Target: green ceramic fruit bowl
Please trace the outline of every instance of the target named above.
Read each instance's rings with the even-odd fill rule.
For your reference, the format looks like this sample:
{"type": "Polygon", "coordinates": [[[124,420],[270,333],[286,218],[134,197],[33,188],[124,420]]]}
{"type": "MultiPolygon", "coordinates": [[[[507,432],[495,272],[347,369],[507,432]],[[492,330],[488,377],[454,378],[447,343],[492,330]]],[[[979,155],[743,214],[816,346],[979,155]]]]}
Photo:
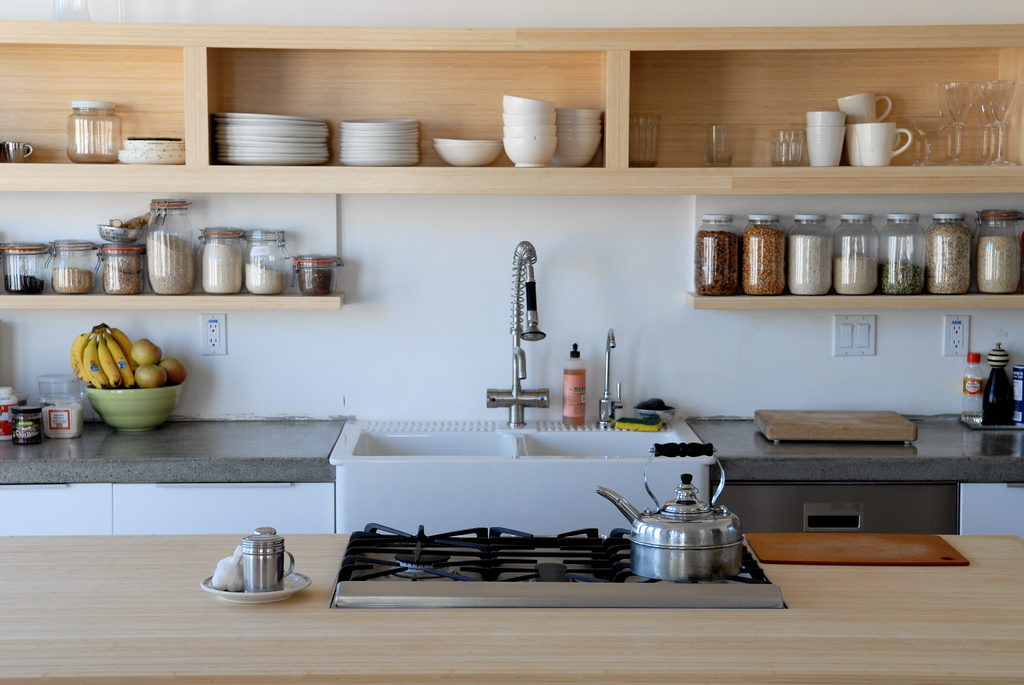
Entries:
{"type": "Polygon", "coordinates": [[[91,405],[104,422],[120,431],[137,432],[152,430],[164,423],[172,412],[180,396],[182,385],[175,385],[158,388],[107,389],[87,387],[86,392],[91,405]]]}

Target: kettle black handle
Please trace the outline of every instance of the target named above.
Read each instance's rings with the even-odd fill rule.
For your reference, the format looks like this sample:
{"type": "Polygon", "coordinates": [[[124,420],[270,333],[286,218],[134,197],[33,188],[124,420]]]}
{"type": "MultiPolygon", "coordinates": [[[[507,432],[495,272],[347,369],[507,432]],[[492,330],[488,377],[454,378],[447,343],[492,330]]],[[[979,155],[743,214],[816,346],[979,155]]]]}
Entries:
{"type": "Polygon", "coordinates": [[[654,445],[650,452],[655,456],[679,457],[714,456],[714,446],[710,443],[663,443],[654,445]]]}

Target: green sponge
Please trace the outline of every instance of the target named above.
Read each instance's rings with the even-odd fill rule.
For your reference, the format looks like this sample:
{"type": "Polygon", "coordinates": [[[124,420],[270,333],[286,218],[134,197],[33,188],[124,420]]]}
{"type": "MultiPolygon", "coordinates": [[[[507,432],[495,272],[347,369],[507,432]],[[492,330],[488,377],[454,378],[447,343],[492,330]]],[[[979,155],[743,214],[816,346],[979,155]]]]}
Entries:
{"type": "Polygon", "coordinates": [[[649,419],[641,418],[620,418],[614,420],[614,427],[619,429],[639,431],[656,432],[662,428],[662,421],[658,418],[649,419]]]}

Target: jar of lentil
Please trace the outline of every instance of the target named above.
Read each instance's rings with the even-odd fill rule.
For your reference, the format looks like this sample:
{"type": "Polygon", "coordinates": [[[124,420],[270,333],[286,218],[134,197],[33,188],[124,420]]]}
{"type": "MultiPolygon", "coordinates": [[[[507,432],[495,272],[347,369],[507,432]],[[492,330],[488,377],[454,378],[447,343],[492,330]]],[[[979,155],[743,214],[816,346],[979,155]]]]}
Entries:
{"type": "Polygon", "coordinates": [[[721,214],[707,214],[702,216],[702,223],[696,235],[695,246],[695,289],[698,295],[735,295],[739,287],[740,271],[740,232],[733,224],[733,215],[721,214]]]}
{"type": "Polygon", "coordinates": [[[155,199],[150,202],[150,217],[146,242],[147,268],[151,289],[154,293],[171,295],[188,294],[192,288],[195,270],[192,238],[194,231],[187,214],[191,202],[181,199],[155,199]]]}
{"type": "Polygon", "coordinates": [[[828,293],[832,285],[832,246],[830,232],[825,223],[826,215],[814,214],[799,214],[794,216],[794,226],[790,229],[787,242],[787,259],[788,267],[787,280],[790,293],[796,295],[822,295],[828,293]]]}
{"type": "Polygon", "coordinates": [[[249,243],[248,253],[244,268],[246,289],[249,293],[261,295],[278,294],[284,291],[289,254],[285,242],[285,231],[255,229],[247,232],[246,236],[249,243]]]}
{"type": "Polygon", "coordinates": [[[94,101],[72,101],[72,112],[67,119],[67,155],[73,163],[105,163],[112,164],[118,162],[118,153],[122,145],[121,119],[115,112],[115,104],[110,102],[94,101]]]}
{"type": "Polygon", "coordinates": [[[4,284],[6,292],[14,294],[41,294],[44,289],[44,282],[45,266],[50,254],[50,247],[43,243],[12,243],[3,246],[3,257],[5,277],[4,284]]]}
{"type": "Polygon", "coordinates": [[[293,286],[297,277],[299,289],[302,295],[312,295],[316,296],[329,295],[335,292],[337,267],[342,265],[342,261],[338,257],[331,255],[303,255],[293,258],[293,286]]]}
{"type": "Polygon", "coordinates": [[[51,265],[51,285],[54,292],[62,294],[83,294],[92,292],[94,284],[94,275],[98,266],[96,255],[97,246],[92,242],[73,240],[58,240],[50,243],[51,256],[48,261],[51,265]]]}
{"type": "Polygon", "coordinates": [[[748,224],[743,234],[742,257],[742,268],[743,290],[746,295],[781,295],[786,285],[785,274],[785,233],[780,225],[779,215],[759,214],[748,215],[748,224]]]}
{"type": "Polygon", "coordinates": [[[933,221],[925,233],[926,259],[926,288],[929,293],[938,294],[963,294],[969,292],[971,281],[971,258],[972,236],[964,221],[964,213],[933,213],[933,221]]]}
{"type": "Polygon", "coordinates": [[[107,244],[100,247],[99,258],[103,265],[103,286],[105,294],[116,295],[141,294],[143,287],[143,274],[145,245],[125,245],[107,244]]]}
{"type": "Polygon", "coordinates": [[[202,248],[202,284],[204,292],[214,294],[232,294],[240,292],[243,281],[243,264],[242,245],[244,231],[228,228],[206,228],[199,237],[202,248]]]}
{"type": "Polygon", "coordinates": [[[880,289],[883,294],[898,295],[915,295],[923,292],[925,277],[925,235],[918,222],[919,214],[889,214],[885,225],[880,233],[879,270],[880,289]]]}
{"type": "Polygon", "coordinates": [[[1021,218],[1021,214],[1015,210],[982,210],[977,218],[979,228],[976,261],[976,276],[979,291],[983,293],[1013,293],[1017,291],[1020,280],[1021,256],[1021,243],[1017,240],[1016,222],[1021,218]]]}
{"type": "Polygon", "coordinates": [[[878,233],[872,223],[872,214],[843,214],[833,238],[833,286],[837,294],[850,295],[864,295],[873,293],[877,287],[878,275],[878,233]]]}

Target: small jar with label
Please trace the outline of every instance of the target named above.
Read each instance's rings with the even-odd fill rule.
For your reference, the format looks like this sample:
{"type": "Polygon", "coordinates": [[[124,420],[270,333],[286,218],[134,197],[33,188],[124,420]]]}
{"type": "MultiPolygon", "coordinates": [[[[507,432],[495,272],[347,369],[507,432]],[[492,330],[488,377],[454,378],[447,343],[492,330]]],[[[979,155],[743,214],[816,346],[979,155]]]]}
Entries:
{"type": "Polygon", "coordinates": [[[799,214],[794,216],[794,226],[790,229],[787,242],[788,282],[789,293],[796,295],[823,295],[828,293],[832,286],[832,245],[830,232],[825,223],[826,216],[818,214],[799,214]]]}
{"type": "Polygon", "coordinates": [[[1013,293],[1017,291],[1020,280],[1021,258],[1021,244],[1017,238],[1016,222],[1021,218],[1021,214],[1015,210],[982,210],[977,218],[979,227],[976,260],[976,276],[979,293],[1013,293]]]}
{"type": "Polygon", "coordinates": [[[73,163],[100,163],[113,164],[118,162],[118,153],[122,146],[121,118],[115,113],[115,103],[100,101],[72,101],[72,112],[67,119],[67,155],[73,163]]]}
{"type": "Polygon", "coordinates": [[[122,295],[139,294],[143,291],[145,245],[125,245],[107,244],[100,247],[99,258],[103,265],[103,289],[106,294],[115,295],[122,295]]]}
{"type": "Polygon", "coordinates": [[[38,444],[42,442],[43,435],[41,419],[42,415],[40,406],[29,406],[16,406],[11,408],[12,426],[12,443],[21,445],[38,444]]]}
{"type": "Polygon", "coordinates": [[[93,292],[95,274],[99,264],[96,257],[97,246],[93,242],[73,240],[58,240],[50,243],[51,251],[51,285],[54,292],[62,294],[84,294],[93,292]]]}
{"type": "Polygon", "coordinates": [[[43,243],[11,243],[3,246],[3,256],[5,277],[4,281],[5,291],[12,294],[40,294],[44,291],[46,266],[50,253],[50,247],[43,243]]]}
{"type": "Polygon", "coordinates": [[[733,224],[733,216],[725,214],[705,214],[702,218],[702,224],[696,233],[695,248],[695,290],[698,295],[734,295],[739,288],[740,272],[740,232],[733,224]]]}
{"type": "Polygon", "coordinates": [[[933,219],[925,235],[926,283],[927,292],[935,294],[963,294],[969,291],[971,283],[971,269],[972,235],[964,221],[965,215],[961,213],[933,213],[933,219]]]}
{"type": "Polygon", "coordinates": [[[242,249],[243,231],[229,228],[206,228],[199,237],[202,248],[202,283],[204,292],[212,294],[234,294],[240,292],[243,282],[243,262],[242,249]]]}
{"type": "Polygon", "coordinates": [[[189,294],[194,281],[195,267],[192,243],[194,231],[188,217],[188,208],[191,203],[182,199],[153,199],[150,204],[150,217],[146,241],[147,271],[151,289],[155,294],[170,295],[189,294]]]}
{"type": "Polygon", "coordinates": [[[785,254],[786,242],[785,231],[781,228],[779,216],[770,214],[753,214],[748,216],[748,224],[743,234],[742,255],[742,280],[744,293],[748,295],[778,295],[783,293],[786,284],[785,273],[785,254]]]}
{"type": "Polygon", "coordinates": [[[336,275],[337,267],[341,266],[342,262],[337,256],[329,255],[301,255],[293,258],[293,286],[297,277],[300,294],[305,295],[320,296],[334,294],[336,287],[336,275]]]}
{"type": "Polygon", "coordinates": [[[287,280],[288,261],[290,257],[285,242],[285,231],[255,229],[247,232],[246,236],[249,244],[247,257],[245,261],[244,269],[246,290],[251,294],[262,295],[279,294],[284,290],[287,280]]]}
{"type": "Polygon", "coordinates": [[[877,287],[878,275],[878,249],[879,235],[872,223],[872,214],[843,214],[833,238],[833,286],[837,294],[848,295],[865,295],[873,293],[877,287]]]}
{"type": "Polygon", "coordinates": [[[925,279],[925,244],[924,233],[918,222],[919,214],[889,214],[885,225],[880,233],[879,266],[880,289],[883,294],[896,295],[915,295],[923,292],[925,279]]]}
{"type": "Polygon", "coordinates": [[[80,396],[46,395],[40,398],[41,417],[43,433],[46,438],[56,438],[60,439],[73,438],[81,436],[84,428],[84,398],[80,396]]]}

